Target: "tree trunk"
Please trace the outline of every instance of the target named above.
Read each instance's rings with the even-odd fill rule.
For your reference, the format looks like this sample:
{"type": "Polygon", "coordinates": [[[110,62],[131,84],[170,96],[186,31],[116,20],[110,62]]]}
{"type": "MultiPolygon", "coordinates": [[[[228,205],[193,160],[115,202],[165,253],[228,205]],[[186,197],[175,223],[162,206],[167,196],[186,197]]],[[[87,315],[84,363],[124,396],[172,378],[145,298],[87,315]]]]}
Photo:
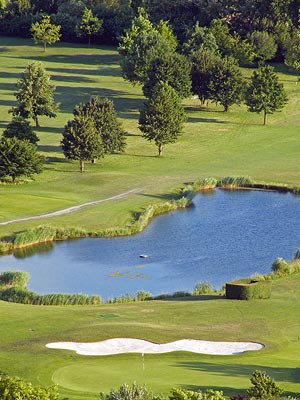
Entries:
{"type": "Polygon", "coordinates": [[[263,125],[266,125],[267,118],[267,114],[265,110],[264,111],[264,120],[263,125]]]}
{"type": "Polygon", "coordinates": [[[158,147],[158,155],[161,156],[162,154],[162,148],[163,148],[162,144],[159,144],[158,147]]]}
{"type": "Polygon", "coordinates": [[[84,160],[80,160],[80,171],[81,173],[84,172],[84,160]]]}
{"type": "Polygon", "coordinates": [[[36,116],[34,117],[35,123],[37,128],[40,127],[38,119],[38,116],[36,116]]]}
{"type": "Polygon", "coordinates": [[[90,49],[91,39],[91,35],[88,35],[88,46],[90,49]]]}
{"type": "Polygon", "coordinates": [[[46,42],[43,43],[44,47],[44,52],[46,52],[46,42]]]}

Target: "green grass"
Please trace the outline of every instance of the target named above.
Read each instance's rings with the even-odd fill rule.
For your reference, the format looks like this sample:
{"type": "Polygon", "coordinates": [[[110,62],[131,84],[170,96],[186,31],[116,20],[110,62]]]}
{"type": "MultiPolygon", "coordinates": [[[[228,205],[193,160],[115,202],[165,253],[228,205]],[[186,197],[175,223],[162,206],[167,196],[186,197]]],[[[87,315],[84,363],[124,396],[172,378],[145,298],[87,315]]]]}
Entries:
{"type": "MultiPolygon", "coordinates": [[[[44,63],[56,86],[56,99],[61,105],[61,111],[56,119],[41,118],[42,127],[37,130],[40,139],[39,148],[48,160],[44,173],[36,177],[34,181],[21,185],[0,185],[0,221],[8,220],[20,217],[46,213],[88,201],[102,199],[138,187],[144,190],[140,193],[131,195],[125,199],[84,209],[72,214],[51,219],[56,226],[75,226],[90,230],[100,230],[128,223],[134,211],[138,211],[150,203],[162,201],[184,182],[189,182],[212,176],[219,178],[225,176],[249,176],[255,181],[282,183],[298,186],[300,180],[300,171],[298,167],[300,116],[298,110],[299,88],[296,84],[296,76],[281,68],[280,77],[289,95],[289,104],[284,110],[269,117],[267,126],[262,126],[262,116],[247,112],[244,106],[235,106],[227,113],[222,112],[220,107],[213,105],[206,110],[200,110],[198,100],[185,100],[188,119],[183,134],[177,143],[166,146],[163,158],[156,157],[157,151],[154,145],[147,142],[140,136],[137,121],[143,98],[140,88],[132,86],[122,79],[116,49],[107,47],[87,49],[83,46],[60,43],[44,52],[29,40],[1,37],[0,90],[1,99],[0,120],[0,130],[5,128],[11,117],[7,110],[15,104],[15,84],[28,63],[39,60],[44,63]],[[72,116],[72,110],[75,104],[86,101],[93,95],[106,96],[114,100],[118,114],[129,134],[126,153],[122,155],[111,155],[92,165],[88,164],[86,172],[80,175],[78,163],[66,161],[59,148],[63,126],[72,116]]],[[[24,222],[0,227],[0,238],[50,221],[41,219],[33,222],[24,222]]],[[[252,71],[244,70],[246,76],[252,71]]]]}
{"type": "MultiPolygon", "coordinates": [[[[74,226],[91,231],[129,224],[134,213],[151,204],[168,200],[184,182],[192,182],[212,176],[218,179],[224,176],[250,176],[253,181],[300,186],[299,156],[300,150],[299,132],[300,120],[299,106],[300,86],[296,84],[297,77],[280,66],[280,78],[288,92],[289,102],[284,110],[269,117],[267,126],[262,125],[262,116],[247,112],[244,106],[234,106],[227,114],[214,105],[202,111],[197,100],[185,100],[188,119],[184,131],[178,142],[165,148],[164,156],[158,159],[156,147],[142,139],[137,124],[139,110],[144,99],[139,87],[133,87],[122,79],[116,48],[87,48],[83,46],[60,43],[50,47],[46,53],[28,40],[0,37],[1,60],[0,65],[0,130],[4,129],[12,116],[7,112],[15,103],[15,83],[29,62],[36,60],[44,62],[56,86],[56,101],[61,102],[61,111],[56,119],[41,118],[39,150],[48,158],[45,171],[34,180],[22,185],[0,184],[0,221],[45,213],[93,200],[98,200],[136,188],[141,188],[142,192],[130,195],[128,198],[83,209],[75,213],[46,220],[22,222],[0,227],[0,238],[44,223],[65,228],[74,226]],[[114,100],[119,117],[129,133],[126,153],[122,155],[111,155],[93,165],[87,163],[87,171],[80,175],[78,163],[66,161],[60,150],[61,133],[66,122],[71,118],[74,105],[88,100],[91,95],[106,96],[114,100]]],[[[191,388],[208,387],[224,389],[228,394],[236,394],[249,386],[249,377],[255,369],[264,369],[288,391],[293,394],[300,392],[299,358],[300,275],[275,282],[271,300],[246,302],[222,300],[192,301],[166,301],[98,306],[47,306],[41,307],[0,302],[0,369],[12,375],[18,375],[37,383],[49,385],[54,381],[60,384],[60,393],[74,400],[98,398],[97,393],[133,380],[147,384],[155,391],[168,392],[173,385],[191,388]],[[83,357],[67,351],[45,349],[45,343],[57,341],[95,341],[114,337],[137,337],[161,343],[184,338],[216,340],[246,340],[263,342],[267,347],[264,351],[224,357],[179,353],[145,356],[145,371],[139,355],[123,355],[108,357],[83,357]],[[118,318],[98,318],[99,314],[117,314],[118,318]]],[[[250,76],[251,70],[243,70],[246,76],[250,76]]]]}
{"type": "Polygon", "coordinates": [[[145,383],[156,392],[168,393],[172,385],[194,389],[210,387],[223,389],[229,396],[243,391],[250,386],[249,377],[255,369],[266,370],[288,393],[295,394],[300,392],[299,360],[300,274],[273,282],[272,296],[270,300],[236,301],[213,297],[209,300],[196,300],[150,301],[138,303],[96,306],[33,306],[0,302],[1,326],[0,369],[12,375],[18,375],[39,384],[50,385],[53,381],[58,384],[60,393],[72,399],[96,399],[99,391],[106,391],[125,382],[145,383]],[[80,356],[71,351],[47,349],[44,344],[57,341],[76,341],[92,342],[115,337],[140,338],[160,343],[186,338],[223,341],[254,341],[264,343],[267,347],[261,351],[231,356],[213,356],[181,352],[153,355],[145,355],[145,367],[143,371],[141,354],[127,354],[111,356],[80,356]],[[118,318],[104,318],[98,316],[113,315],[118,318]]]}

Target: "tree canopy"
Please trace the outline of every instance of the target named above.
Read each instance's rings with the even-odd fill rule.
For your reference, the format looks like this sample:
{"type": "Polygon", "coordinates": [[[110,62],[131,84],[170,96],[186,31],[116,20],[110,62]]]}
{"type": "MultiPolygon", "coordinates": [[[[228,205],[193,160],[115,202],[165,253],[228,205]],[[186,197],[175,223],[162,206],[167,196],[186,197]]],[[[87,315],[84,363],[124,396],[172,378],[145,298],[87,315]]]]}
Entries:
{"type": "Polygon", "coordinates": [[[10,177],[14,183],[17,178],[22,176],[31,177],[35,174],[41,173],[43,168],[44,158],[37,153],[36,146],[28,141],[24,140],[20,140],[15,137],[10,138],[2,138],[0,142],[0,177],[3,178],[10,177]]]}
{"type": "Polygon", "coordinates": [[[54,102],[54,94],[55,86],[50,83],[50,74],[45,69],[42,63],[38,62],[34,62],[28,65],[17,84],[18,91],[15,94],[18,102],[18,106],[14,107],[10,110],[15,116],[18,115],[24,118],[33,118],[38,128],[39,123],[38,116],[46,116],[51,118],[56,117],[56,113],[58,110],[58,104],[54,102]]]}
{"type": "Polygon", "coordinates": [[[282,109],[288,101],[286,93],[283,86],[279,81],[278,77],[275,72],[273,67],[268,65],[260,65],[258,69],[253,72],[250,84],[246,92],[246,103],[250,112],[256,112],[258,113],[263,112],[264,118],[264,126],[266,123],[268,113],[269,114],[273,114],[274,112],[282,109]]]}
{"type": "Polygon", "coordinates": [[[85,8],[82,15],[81,21],[77,24],[76,29],[77,36],[82,37],[88,37],[88,45],[90,48],[91,40],[91,36],[95,34],[100,32],[102,29],[102,25],[103,21],[93,14],[92,10],[86,7],[85,8]]]}
{"type": "Polygon", "coordinates": [[[31,143],[36,144],[39,140],[38,136],[37,136],[30,125],[29,121],[21,116],[15,116],[3,132],[3,137],[10,138],[15,137],[19,139],[20,140],[27,140],[31,143]]]}
{"type": "Polygon", "coordinates": [[[60,32],[61,26],[59,25],[52,24],[50,20],[50,16],[44,16],[41,21],[37,21],[31,25],[31,30],[33,39],[35,43],[42,43],[44,48],[44,52],[46,49],[47,44],[52,44],[60,40],[61,35],[60,32]]]}
{"type": "Polygon", "coordinates": [[[186,117],[184,110],[181,104],[181,99],[175,90],[168,84],[160,81],[153,90],[152,96],[144,103],[144,106],[140,113],[139,124],[139,128],[143,133],[143,137],[149,141],[154,141],[158,149],[158,156],[162,155],[163,146],[167,144],[176,142],[176,141],[182,130],[186,117]]]}
{"type": "Polygon", "coordinates": [[[34,386],[30,383],[25,381],[21,378],[15,377],[14,378],[3,375],[0,378],[0,398],[7,400],[14,400],[18,399],[27,400],[37,399],[42,400],[58,400],[58,393],[56,388],[52,387],[34,386]]]}

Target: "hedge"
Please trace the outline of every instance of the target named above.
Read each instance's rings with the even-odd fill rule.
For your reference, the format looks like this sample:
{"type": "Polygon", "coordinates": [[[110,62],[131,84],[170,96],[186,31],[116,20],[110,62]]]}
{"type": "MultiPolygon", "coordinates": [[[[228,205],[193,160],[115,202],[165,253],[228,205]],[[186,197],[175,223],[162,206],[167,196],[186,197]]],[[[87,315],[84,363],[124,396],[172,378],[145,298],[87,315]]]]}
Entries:
{"type": "Polygon", "coordinates": [[[248,279],[243,280],[235,281],[234,282],[226,283],[226,298],[229,299],[245,300],[258,299],[266,299],[270,298],[272,285],[270,281],[259,281],[248,279]]]}

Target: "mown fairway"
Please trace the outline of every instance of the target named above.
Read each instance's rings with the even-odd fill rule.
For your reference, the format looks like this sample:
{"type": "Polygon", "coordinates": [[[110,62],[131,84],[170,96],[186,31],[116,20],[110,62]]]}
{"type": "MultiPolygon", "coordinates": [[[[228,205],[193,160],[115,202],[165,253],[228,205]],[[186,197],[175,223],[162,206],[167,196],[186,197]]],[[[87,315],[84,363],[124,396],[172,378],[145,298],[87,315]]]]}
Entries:
{"type": "MultiPolygon", "coordinates": [[[[0,185],[0,221],[53,211],[89,201],[105,198],[135,188],[142,188],[143,192],[115,202],[105,203],[68,215],[47,220],[27,222],[0,227],[0,237],[46,222],[62,226],[73,225],[95,230],[126,223],[133,213],[151,202],[166,198],[183,183],[207,176],[248,175],[257,181],[284,183],[300,185],[299,152],[299,97],[300,85],[295,84],[298,77],[285,71],[279,74],[289,95],[289,102],[284,111],[269,117],[268,126],[262,126],[262,116],[246,112],[245,107],[234,107],[226,114],[213,105],[207,110],[200,110],[198,100],[187,100],[186,107],[189,118],[183,135],[176,144],[167,146],[163,158],[156,157],[156,147],[141,138],[137,126],[138,112],[143,100],[141,90],[123,81],[119,67],[117,50],[113,48],[88,48],[61,43],[48,49],[46,53],[30,41],[0,37],[1,57],[0,61],[1,129],[12,119],[8,111],[14,104],[15,83],[27,64],[35,60],[43,61],[56,86],[56,101],[61,103],[59,116],[53,120],[41,119],[39,150],[48,158],[45,171],[32,182],[22,185],[0,185]],[[78,164],[65,161],[59,146],[63,126],[70,117],[75,104],[87,101],[93,95],[106,96],[114,100],[116,108],[125,128],[129,132],[127,149],[125,155],[112,155],[88,167],[84,174],[79,173],[78,164]]],[[[97,398],[98,391],[106,391],[125,382],[147,383],[154,391],[168,393],[171,387],[177,385],[194,389],[203,387],[220,388],[230,394],[236,394],[249,387],[249,377],[255,369],[264,369],[289,392],[294,394],[300,392],[299,357],[300,275],[274,283],[272,300],[264,301],[241,302],[224,300],[151,302],[125,305],[96,307],[42,307],[0,303],[0,369],[12,375],[19,375],[35,383],[51,385],[52,379],[60,385],[60,392],[71,399],[97,398]],[[237,340],[263,342],[267,347],[264,351],[226,357],[198,355],[187,353],[173,353],[162,355],[145,356],[145,369],[143,370],[140,355],[124,355],[108,357],[85,357],[66,351],[45,349],[45,343],[57,341],[96,341],[114,337],[126,337],[141,338],[161,343],[184,338],[193,338],[224,341],[237,340]],[[118,317],[111,319],[105,317],[105,313],[116,313],[118,317]]]]}

